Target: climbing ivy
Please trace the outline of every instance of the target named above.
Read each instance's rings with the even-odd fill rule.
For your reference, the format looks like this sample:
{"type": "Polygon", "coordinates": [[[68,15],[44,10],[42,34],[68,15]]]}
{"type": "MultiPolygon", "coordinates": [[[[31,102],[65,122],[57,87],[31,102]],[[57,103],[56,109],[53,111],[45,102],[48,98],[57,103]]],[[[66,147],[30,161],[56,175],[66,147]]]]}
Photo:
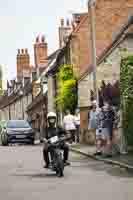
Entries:
{"type": "Polygon", "coordinates": [[[76,79],[73,74],[73,70],[71,65],[62,65],[57,76],[58,84],[59,88],[58,89],[58,93],[56,99],[57,108],[60,110],[62,110],[64,112],[68,109],[72,112],[74,111],[77,105],[77,86],[76,88],[77,83],[76,79]]]}
{"type": "Polygon", "coordinates": [[[129,145],[133,145],[133,55],[127,54],[126,52],[126,55],[122,56],[121,60],[120,71],[120,91],[121,101],[121,105],[123,116],[123,127],[126,138],[129,145]]]}

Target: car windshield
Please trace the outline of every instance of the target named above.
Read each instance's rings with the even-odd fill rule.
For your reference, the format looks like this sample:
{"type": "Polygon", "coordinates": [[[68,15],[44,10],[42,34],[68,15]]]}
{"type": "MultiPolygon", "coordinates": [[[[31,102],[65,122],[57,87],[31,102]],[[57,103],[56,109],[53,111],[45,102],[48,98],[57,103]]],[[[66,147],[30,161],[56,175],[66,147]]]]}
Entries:
{"type": "Polygon", "coordinates": [[[30,128],[30,126],[28,122],[23,120],[10,120],[12,121],[8,121],[7,124],[7,128],[30,128]]]}

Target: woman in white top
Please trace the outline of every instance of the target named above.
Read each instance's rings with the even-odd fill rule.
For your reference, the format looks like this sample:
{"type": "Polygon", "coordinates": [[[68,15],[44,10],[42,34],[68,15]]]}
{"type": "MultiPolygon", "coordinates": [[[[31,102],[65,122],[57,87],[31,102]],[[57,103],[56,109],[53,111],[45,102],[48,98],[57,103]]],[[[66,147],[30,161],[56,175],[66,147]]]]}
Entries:
{"type": "Polygon", "coordinates": [[[75,119],[74,115],[71,114],[70,111],[68,111],[67,109],[66,114],[64,117],[63,122],[63,126],[66,131],[70,133],[72,137],[72,141],[75,142],[75,134],[76,130],[75,119]]]}
{"type": "Polygon", "coordinates": [[[76,132],[76,142],[79,143],[80,131],[80,112],[77,108],[75,118],[76,132]]]}

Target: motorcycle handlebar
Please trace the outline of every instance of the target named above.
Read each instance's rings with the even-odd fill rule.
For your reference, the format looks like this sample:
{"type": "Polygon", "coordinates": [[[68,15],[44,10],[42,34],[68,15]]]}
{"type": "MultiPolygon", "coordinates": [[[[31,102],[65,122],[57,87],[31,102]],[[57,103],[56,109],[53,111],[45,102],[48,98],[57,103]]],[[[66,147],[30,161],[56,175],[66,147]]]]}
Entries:
{"type": "MultiPolygon", "coordinates": [[[[57,142],[55,142],[55,144],[58,143],[64,142],[70,140],[72,138],[69,136],[65,137],[67,136],[63,136],[62,138],[61,136],[57,142]]],[[[49,143],[51,144],[50,139],[44,139],[44,142],[49,143]]]]}

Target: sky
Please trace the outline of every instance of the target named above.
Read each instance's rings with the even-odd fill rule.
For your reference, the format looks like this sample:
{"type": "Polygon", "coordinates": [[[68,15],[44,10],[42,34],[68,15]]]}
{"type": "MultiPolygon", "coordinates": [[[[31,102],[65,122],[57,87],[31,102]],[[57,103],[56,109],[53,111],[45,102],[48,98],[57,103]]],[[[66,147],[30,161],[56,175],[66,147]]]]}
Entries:
{"type": "Polygon", "coordinates": [[[6,77],[9,79],[15,78],[16,74],[16,59],[17,49],[22,48],[28,48],[31,58],[31,64],[34,64],[33,57],[33,46],[35,39],[38,34],[44,34],[46,38],[48,43],[49,53],[50,53],[58,48],[58,29],[60,18],[64,17],[65,18],[70,17],[72,13],[76,12],[87,11],[87,0],[28,0],[0,0],[0,22],[1,26],[0,31],[0,64],[4,66],[6,73],[6,77]]]}

